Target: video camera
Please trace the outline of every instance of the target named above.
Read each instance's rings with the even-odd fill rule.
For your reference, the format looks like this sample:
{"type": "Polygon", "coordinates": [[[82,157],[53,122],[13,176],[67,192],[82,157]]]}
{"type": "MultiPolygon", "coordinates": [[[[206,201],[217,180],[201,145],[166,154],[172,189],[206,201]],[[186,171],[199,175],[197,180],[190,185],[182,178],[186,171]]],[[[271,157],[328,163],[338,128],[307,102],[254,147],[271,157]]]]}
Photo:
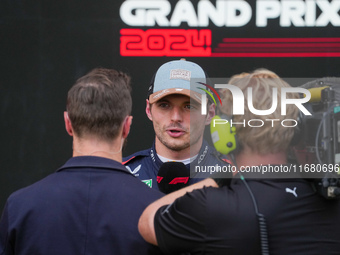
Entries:
{"type": "Polygon", "coordinates": [[[315,186],[320,194],[327,199],[333,199],[340,198],[340,78],[327,77],[308,82],[300,87],[308,89],[311,93],[311,100],[304,105],[312,114],[301,117],[299,125],[299,135],[301,139],[298,144],[294,147],[294,154],[299,165],[308,171],[321,172],[324,177],[314,179],[315,186]]]}

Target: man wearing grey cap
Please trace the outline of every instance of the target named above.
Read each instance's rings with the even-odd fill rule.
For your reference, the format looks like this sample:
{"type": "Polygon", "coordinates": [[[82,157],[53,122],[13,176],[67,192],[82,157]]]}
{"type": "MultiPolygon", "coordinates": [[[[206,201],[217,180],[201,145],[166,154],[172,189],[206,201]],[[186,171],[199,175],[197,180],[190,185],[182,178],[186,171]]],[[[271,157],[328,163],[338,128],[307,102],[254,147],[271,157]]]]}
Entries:
{"type": "MultiPolygon", "coordinates": [[[[146,113],[148,117],[153,123],[155,134],[155,141],[150,149],[137,152],[123,159],[123,162],[132,173],[152,188],[159,189],[159,184],[163,177],[159,175],[159,170],[164,162],[182,162],[185,166],[183,171],[190,172],[190,166],[212,166],[229,164],[225,158],[221,158],[213,147],[206,142],[203,137],[205,126],[210,124],[211,119],[215,116],[215,104],[210,102],[206,103],[202,101],[203,85],[195,80],[205,83],[207,78],[205,73],[201,67],[193,62],[187,61],[181,59],[165,63],[158,69],[152,81],[148,91],[148,97],[146,101],[146,113]],[[206,114],[202,114],[201,109],[206,108],[206,114]],[[202,107],[202,103],[207,105],[202,107]]],[[[187,184],[193,184],[201,179],[192,177],[208,177],[195,173],[191,172],[190,178],[176,178],[176,173],[171,178],[175,183],[180,182],[187,184]]]]}

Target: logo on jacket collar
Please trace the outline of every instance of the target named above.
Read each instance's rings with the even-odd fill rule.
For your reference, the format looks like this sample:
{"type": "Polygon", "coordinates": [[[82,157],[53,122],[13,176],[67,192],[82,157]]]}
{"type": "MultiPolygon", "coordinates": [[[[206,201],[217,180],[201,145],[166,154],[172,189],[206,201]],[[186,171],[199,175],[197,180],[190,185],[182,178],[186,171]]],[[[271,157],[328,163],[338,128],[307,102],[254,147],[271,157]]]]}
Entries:
{"type": "Polygon", "coordinates": [[[135,176],[139,176],[139,174],[137,174],[141,168],[142,165],[141,164],[139,165],[135,168],[134,169],[133,171],[129,166],[126,166],[126,167],[130,172],[132,174],[135,176]]]}
{"type": "Polygon", "coordinates": [[[157,162],[156,161],[153,149],[151,149],[150,154],[151,158],[153,162],[157,162]]]}
{"type": "Polygon", "coordinates": [[[204,150],[202,154],[198,157],[198,164],[200,164],[204,159],[208,151],[208,146],[206,145],[204,150]]]}

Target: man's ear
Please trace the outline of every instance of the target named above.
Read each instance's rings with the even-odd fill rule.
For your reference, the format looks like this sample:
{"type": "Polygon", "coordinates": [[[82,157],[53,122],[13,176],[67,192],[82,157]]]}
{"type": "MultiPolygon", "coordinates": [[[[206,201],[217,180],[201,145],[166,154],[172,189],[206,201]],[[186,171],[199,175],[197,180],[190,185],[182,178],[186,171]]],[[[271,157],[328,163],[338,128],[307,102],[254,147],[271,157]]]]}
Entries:
{"type": "Polygon", "coordinates": [[[73,130],[71,122],[69,118],[68,113],[67,111],[64,111],[64,116],[65,128],[67,132],[70,136],[73,136],[73,130]]]}
{"type": "Polygon", "coordinates": [[[151,106],[151,105],[148,99],[146,99],[146,109],[145,110],[148,117],[152,122],[151,106]]]}
{"type": "Polygon", "coordinates": [[[129,134],[131,125],[132,123],[133,116],[127,116],[124,121],[123,126],[123,128],[122,135],[124,139],[127,138],[128,134],[129,134]]]}
{"type": "Polygon", "coordinates": [[[205,125],[209,125],[212,119],[215,115],[215,107],[216,107],[214,103],[213,103],[211,104],[210,104],[208,108],[206,120],[205,125]]]}

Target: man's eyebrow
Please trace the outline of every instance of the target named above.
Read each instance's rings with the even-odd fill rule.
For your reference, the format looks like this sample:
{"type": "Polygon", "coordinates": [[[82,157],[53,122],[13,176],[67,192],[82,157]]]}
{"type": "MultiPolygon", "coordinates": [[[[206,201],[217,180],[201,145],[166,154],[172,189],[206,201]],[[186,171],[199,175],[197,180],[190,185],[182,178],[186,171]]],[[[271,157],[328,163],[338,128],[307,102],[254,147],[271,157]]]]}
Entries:
{"type": "Polygon", "coordinates": [[[165,99],[161,99],[156,102],[158,103],[169,103],[169,100],[165,99]]]}
{"type": "Polygon", "coordinates": [[[184,103],[189,104],[196,106],[200,106],[201,104],[194,100],[190,100],[184,103]]]}

